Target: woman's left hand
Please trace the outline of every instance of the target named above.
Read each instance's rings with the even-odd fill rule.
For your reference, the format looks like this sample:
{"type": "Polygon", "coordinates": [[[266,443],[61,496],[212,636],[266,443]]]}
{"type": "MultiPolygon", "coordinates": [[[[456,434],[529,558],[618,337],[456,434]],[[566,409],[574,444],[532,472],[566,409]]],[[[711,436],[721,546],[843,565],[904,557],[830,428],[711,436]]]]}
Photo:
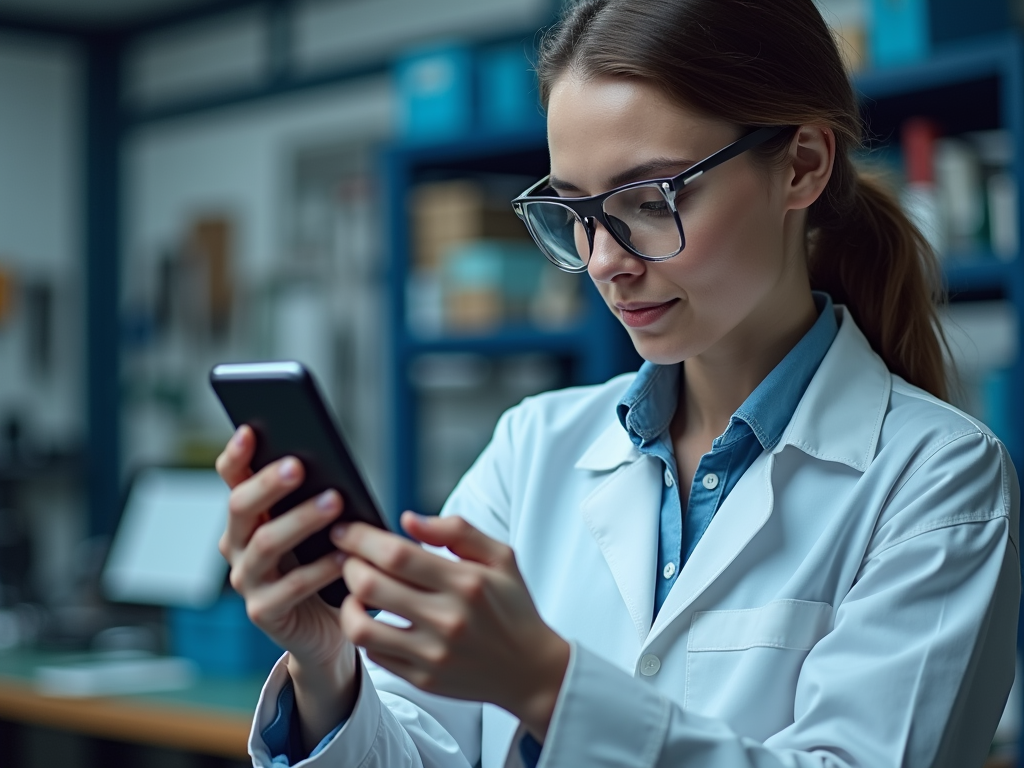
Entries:
{"type": "Polygon", "coordinates": [[[406,512],[402,517],[402,525],[412,538],[429,545],[447,548],[462,560],[453,561],[425,550],[415,543],[362,523],[340,524],[331,533],[335,545],[350,556],[343,565],[343,575],[351,593],[340,607],[343,632],[378,664],[425,691],[451,697],[493,703],[516,715],[539,741],[543,742],[569,660],[569,645],[540,618],[516,564],[511,548],[488,537],[459,517],[429,518],[406,512]],[[379,608],[407,619],[411,626],[402,629],[373,619],[366,614],[367,607],[379,608]]]}

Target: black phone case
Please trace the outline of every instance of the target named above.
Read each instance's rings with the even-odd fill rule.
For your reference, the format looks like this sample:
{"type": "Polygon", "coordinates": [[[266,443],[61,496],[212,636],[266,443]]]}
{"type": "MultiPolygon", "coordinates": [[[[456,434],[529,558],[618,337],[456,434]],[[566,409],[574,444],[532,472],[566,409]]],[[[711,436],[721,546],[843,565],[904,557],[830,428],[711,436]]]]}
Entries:
{"type": "MultiPolygon", "coordinates": [[[[298,362],[258,364],[225,364],[214,367],[210,375],[210,383],[235,427],[248,424],[256,434],[256,449],[251,465],[254,472],[285,456],[295,456],[304,464],[305,478],[301,486],[271,508],[270,515],[277,516],[328,489],[336,489],[344,499],[343,521],[364,521],[387,531],[389,527],[358,471],[339,431],[309,371],[298,362]]],[[[333,522],[295,547],[293,551],[299,563],[310,563],[336,550],[327,533],[333,522]]],[[[319,591],[319,596],[332,606],[338,606],[349,592],[343,580],[339,579],[319,591]]]]}

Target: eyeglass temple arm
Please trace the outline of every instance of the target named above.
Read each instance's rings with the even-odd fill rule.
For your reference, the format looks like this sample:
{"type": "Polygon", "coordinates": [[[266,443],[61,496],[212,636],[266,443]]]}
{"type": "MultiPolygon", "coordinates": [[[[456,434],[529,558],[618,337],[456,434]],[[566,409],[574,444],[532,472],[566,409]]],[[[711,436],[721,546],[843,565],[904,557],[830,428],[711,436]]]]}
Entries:
{"type": "Polygon", "coordinates": [[[766,126],[753,131],[689,168],[674,179],[677,187],[685,186],[707,171],[778,135],[787,126],[766,126]]]}

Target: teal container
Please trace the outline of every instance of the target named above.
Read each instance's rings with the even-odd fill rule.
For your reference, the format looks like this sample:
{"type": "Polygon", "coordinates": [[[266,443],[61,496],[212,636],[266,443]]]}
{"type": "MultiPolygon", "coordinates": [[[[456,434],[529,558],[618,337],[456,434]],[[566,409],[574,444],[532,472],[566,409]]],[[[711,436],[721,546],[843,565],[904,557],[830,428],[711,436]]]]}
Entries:
{"type": "Polygon", "coordinates": [[[871,0],[871,29],[869,41],[870,55],[873,66],[880,68],[910,63],[926,59],[931,51],[931,26],[929,0],[871,0]]]}
{"type": "Polygon", "coordinates": [[[478,60],[479,107],[481,128],[493,132],[534,130],[541,131],[546,121],[540,107],[537,81],[533,66],[522,44],[493,46],[480,51],[478,60]]]}
{"type": "Polygon", "coordinates": [[[284,652],[248,620],[243,599],[234,592],[224,593],[211,607],[203,609],[179,608],[168,609],[168,618],[171,654],[193,660],[204,676],[227,678],[266,675],[284,652]]]}
{"type": "Polygon", "coordinates": [[[469,47],[461,44],[446,44],[412,50],[397,60],[394,71],[400,106],[399,133],[407,143],[433,143],[456,139],[468,133],[474,125],[474,69],[473,54],[469,47]]]}

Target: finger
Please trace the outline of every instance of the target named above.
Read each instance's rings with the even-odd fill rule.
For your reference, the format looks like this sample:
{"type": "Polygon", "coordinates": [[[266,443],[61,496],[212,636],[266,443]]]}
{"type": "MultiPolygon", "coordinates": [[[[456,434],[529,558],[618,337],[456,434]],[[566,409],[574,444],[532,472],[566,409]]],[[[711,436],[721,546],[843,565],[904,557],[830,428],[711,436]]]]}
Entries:
{"type": "Polygon", "coordinates": [[[266,466],[247,480],[241,483],[232,490],[230,504],[234,511],[243,514],[255,514],[267,510],[302,484],[304,477],[304,468],[300,461],[293,457],[285,457],[266,466]]]}
{"type": "Polygon", "coordinates": [[[258,626],[269,626],[324,587],[340,578],[345,557],[343,553],[333,552],[311,563],[294,568],[281,578],[267,584],[246,597],[246,610],[251,621],[258,626]]]}
{"type": "Polygon", "coordinates": [[[406,619],[414,624],[425,620],[428,612],[437,608],[437,593],[426,592],[397,579],[384,572],[357,556],[348,556],[345,562],[342,573],[350,593],[363,604],[392,613],[406,619]]]}
{"type": "Polygon", "coordinates": [[[215,464],[216,470],[231,489],[253,475],[250,465],[255,448],[255,437],[249,425],[242,425],[236,431],[224,450],[217,458],[215,464]]]}
{"type": "Polygon", "coordinates": [[[340,620],[343,633],[353,644],[366,649],[370,653],[379,653],[403,659],[408,663],[415,659],[414,647],[416,641],[412,628],[400,628],[375,619],[368,614],[366,603],[358,598],[355,594],[351,593],[343,600],[340,611],[340,620]]]}
{"type": "Polygon", "coordinates": [[[233,489],[228,502],[229,513],[227,529],[223,538],[222,553],[225,546],[229,551],[229,560],[246,546],[253,533],[266,518],[266,514],[273,505],[301,484],[303,475],[302,464],[296,459],[289,457],[269,465],[233,489]]]}
{"type": "Polygon", "coordinates": [[[421,690],[432,692],[431,688],[434,681],[428,668],[421,661],[408,659],[404,656],[391,654],[377,649],[364,648],[367,657],[370,661],[397,676],[402,678],[421,690]]]}
{"type": "Polygon", "coordinates": [[[301,504],[285,513],[258,526],[234,563],[235,569],[240,572],[237,576],[243,587],[265,581],[268,575],[279,573],[278,565],[282,558],[297,545],[311,535],[324,528],[340,513],[342,506],[341,496],[335,491],[329,490],[301,504]]]}
{"type": "Polygon", "coordinates": [[[452,561],[426,551],[422,547],[399,536],[362,523],[341,523],[332,529],[331,538],[335,546],[372,564],[383,572],[411,585],[431,592],[442,591],[450,586],[452,561]]]}
{"type": "Polygon", "coordinates": [[[417,540],[430,546],[445,547],[460,558],[488,565],[506,566],[512,558],[511,549],[506,545],[485,535],[461,517],[453,516],[441,518],[421,516],[411,512],[405,512],[400,519],[404,530],[417,540]]]}

